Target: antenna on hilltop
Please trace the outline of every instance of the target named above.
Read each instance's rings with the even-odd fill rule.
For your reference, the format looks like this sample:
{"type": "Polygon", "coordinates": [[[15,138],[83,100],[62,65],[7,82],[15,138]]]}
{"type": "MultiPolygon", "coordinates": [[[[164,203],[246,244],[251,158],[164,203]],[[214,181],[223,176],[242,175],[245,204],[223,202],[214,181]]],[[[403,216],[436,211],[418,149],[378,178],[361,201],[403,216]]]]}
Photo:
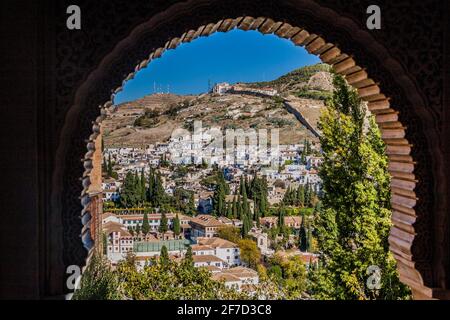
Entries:
{"type": "Polygon", "coordinates": [[[212,80],[208,79],[208,91],[206,92],[210,93],[211,91],[211,81],[212,80]]]}

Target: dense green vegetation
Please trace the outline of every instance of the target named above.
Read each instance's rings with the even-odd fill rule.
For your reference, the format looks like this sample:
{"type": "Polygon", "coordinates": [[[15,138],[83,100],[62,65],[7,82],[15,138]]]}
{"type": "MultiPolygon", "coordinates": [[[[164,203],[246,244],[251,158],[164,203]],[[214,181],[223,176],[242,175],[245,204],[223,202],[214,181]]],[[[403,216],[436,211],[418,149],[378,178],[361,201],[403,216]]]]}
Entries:
{"type": "Polygon", "coordinates": [[[198,300],[249,299],[280,299],[289,298],[288,294],[270,277],[261,278],[260,284],[255,287],[255,294],[253,295],[226,288],[223,282],[211,280],[211,274],[206,268],[197,268],[193,266],[192,251],[189,246],[184,259],[178,262],[168,258],[167,248],[163,247],[160,254],[160,259],[151,259],[141,271],[136,267],[135,258],[131,253],[126,259],[120,262],[114,271],[104,258],[94,257],[82,277],[81,287],[74,292],[73,299],[78,300],[198,300]]]}
{"type": "Polygon", "coordinates": [[[391,224],[389,176],[387,168],[387,161],[379,131],[373,119],[369,119],[368,130],[365,130],[366,114],[365,107],[355,91],[347,85],[343,77],[335,76],[334,81],[335,90],[320,118],[319,126],[322,132],[320,140],[323,152],[324,161],[320,169],[324,192],[322,199],[323,207],[315,216],[314,222],[321,254],[321,268],[311,273],[311,294],[318,299],[402,299],[408,297],[408,289],[399,281],[394,258],[389,251],[388,236],[391,224]],[[369,287],[367,283],[369,266],[377,266],[381,272],[378,286],[369,287]]]}

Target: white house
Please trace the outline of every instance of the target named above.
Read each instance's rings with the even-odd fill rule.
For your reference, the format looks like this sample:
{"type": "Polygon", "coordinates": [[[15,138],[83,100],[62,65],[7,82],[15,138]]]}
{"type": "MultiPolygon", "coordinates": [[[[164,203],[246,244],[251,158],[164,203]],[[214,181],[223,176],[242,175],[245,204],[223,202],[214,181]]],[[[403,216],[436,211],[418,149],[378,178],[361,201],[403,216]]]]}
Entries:
{"type": "Polygon", "coordinates": [[[225,83],[218,83],[213,87],[212,91],[217,94],[222,95],[224,94],[231,89],[231,85],[230,87],[229,83],[223,82],[225,83]]]}
{"type": "Polygon", "coordinates": [[[236,267],[222,270],[221,272],[217,272],[212,275],[212,279],[218,281],[223,281],[225,285],[229,288],[234,288],[239,291],[244,290],[252,292],[255,284],[256,286],[259,282],[259,278],[258,274],[255,270],[240,266],[236,267]]]}
{"type": "MultiPolygon", "coordinates": [[[[232,242],[219,238],[215,237],[209,238],[203,238],[197,237],[197,244],[199,245],[206,246],[212,248],[214,251],[213,255],[219,258],[225,262],[225,266],[229,267],[241,265],[240,252],[238,245],[232,242]]],[[[211,253],[211,251],[208,252],[211,253]]]]}
{"type": "Polygon", "coordinates": [[[193,260],[195,268],[196,267],[207,267],[212,266],[221,269],[223,269],[226,265],[225,261],[214,255],[193,255],[193,260]]]}

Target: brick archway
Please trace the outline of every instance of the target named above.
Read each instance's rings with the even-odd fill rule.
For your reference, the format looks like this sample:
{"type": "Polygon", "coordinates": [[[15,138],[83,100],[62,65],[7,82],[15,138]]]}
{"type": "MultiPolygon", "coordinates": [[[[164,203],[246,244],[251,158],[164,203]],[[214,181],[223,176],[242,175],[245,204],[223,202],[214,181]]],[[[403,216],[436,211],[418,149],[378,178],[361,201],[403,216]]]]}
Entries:
{"type": "MultiPolygon", "coordinates": [[[[357,89],[362,99],[368,102],[369,109],[375,116],[387,146],[387,154],[389,158],[389,170],[393,178],[391,185],[392,190],[393,226],[389,240],[391,250],[397,260],[401,280],[413,288],[416,297],[433,297],[434,272],[427,252],[429,235],[421,223],[421,218],[426,217],[426,206],[416,205],[423,200],[415,195],[416,183],[429,178],[415,175],[416,166],[414,152],[403,123],[414,123],[414,116],[410,118],[405,105],[413,101],[420,105],[425,105],[419,92],[398,61],[390,57],[388,51],[374,40],[368,32],[362,30],[351,20],[340,16],[335,12],[312,1],[295,1],[290,5],[302,12],[305,23],[296,23],[296,18],[285,12],[269,13],[255,7],[242,8],[241,12],[256,13],[251,15],[238,15],[230,10],[230,18],[215,18],[216,13],[205,13],[203,9],[212,7],[203,1],[191,1],[176,5],[138,26],[109,53],[83,83],[77,91],[73,105],[67,115],[57,156],[64,162],[71,153],[71,147],[68,143],[77,133],[77,126],[84,127],[78,122],[86,120],[93,121],[88,138],[87,153],[78,155],[83,161],[84,173],[78,172],[78,176],[83,175],[81,198],[83,228],[81,232],[84,245],[89,251],[93,244],[89,236],[90,222],[88,187],[90,183],[89,177],[92,167],[92,158],[95,148],[94,140],[100,133],[100,123],[113,106],[114,95],[124,86],[101,81],[108,78],[127,81],[133,78],[134,74],[162,55],[165,50],[173,49],[183,42],[189,42],[200,36],[206,36],[214,32],[226,32],[236,27],[243,30],[258,30],[263,33],[274,33],[305,47],[308,52],[318,55],[322,61],[333,66],[336,71],[344,76],[351,85],[357,89]],[[339,45],[337,41],[327,42],[327,33],[317,26],[326,18],[336,29],[331,38],[356,43],[357,58],[351,50],[344,50],[348,45],[339,45]],[[360,56],[369,52],[378,53],[378,59],[371,63],[363,59],[363,64],[358,64],[360,56]],[[151,45],[138,46],[151,37],[158,39],[151,45]],[[101,104],[93,104],[92,94],[100,98],[101,104]],[[377,64],[382,61],[386,70],[379,72],[377,64]],[[82,111],[88,110],[84,118],[79,120],[82,111]],[[402,91],[396,95],[391,94],[396,90],[402,91]],[[128,74],[118,73],[128,69],[128,74]],[[402,120],[403,113],[408,114],[402,120]],[[137,57],[141,59],[132,61],[137,57]]],[[[69,163],[54,173],[55,190],[65,190],[62,185],[74,166],[69,163]]],[[[61,200],[62,193],[53,194],[54,205],[63,211],[66,205],[61,200]]],[[[415,115],[430,119],[430,115],[418,108],[415,115]]],[[[433,143],[433,132],[426,132],[427,143],[433,143]]],[[[61,260],[72,258],[69,251],[61,260]]]]}

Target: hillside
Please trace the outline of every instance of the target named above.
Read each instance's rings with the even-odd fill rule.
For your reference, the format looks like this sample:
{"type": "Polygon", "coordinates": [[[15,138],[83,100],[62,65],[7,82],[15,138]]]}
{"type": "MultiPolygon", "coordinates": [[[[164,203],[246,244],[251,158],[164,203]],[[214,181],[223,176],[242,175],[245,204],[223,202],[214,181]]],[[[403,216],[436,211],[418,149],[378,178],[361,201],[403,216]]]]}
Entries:
{"type": "MultiPolygon", "coordinates": [[[[223,129],[271,129],[278,128],[280,132],[280,144],[297,143],[306,138],[317,142],[317,138],[308,130],[296,120],[295,116],[285,109],[279,98],[266,98],[240,94],[230,94],[220,95],[208,94],[183,96],[171,94],[156,94],[146,96],[137,100],[119,105],[116,112],[104,121],[104,146],[131,146],[140,147],[151,143],[168,141],[174,129],[179,128],[192,129],[193,120],[201,120],[203,127],[219,127],[223,129]]],[[[324,105],[324,99],[332,91],[331,76],[325,64],[306,67],[296,70],[270,82],[243,84],[249,87],[258,87],[271,86],[278,89],[282,96],[310,122],[312,126],[316,128],[320,110],[324,105]]]]}

